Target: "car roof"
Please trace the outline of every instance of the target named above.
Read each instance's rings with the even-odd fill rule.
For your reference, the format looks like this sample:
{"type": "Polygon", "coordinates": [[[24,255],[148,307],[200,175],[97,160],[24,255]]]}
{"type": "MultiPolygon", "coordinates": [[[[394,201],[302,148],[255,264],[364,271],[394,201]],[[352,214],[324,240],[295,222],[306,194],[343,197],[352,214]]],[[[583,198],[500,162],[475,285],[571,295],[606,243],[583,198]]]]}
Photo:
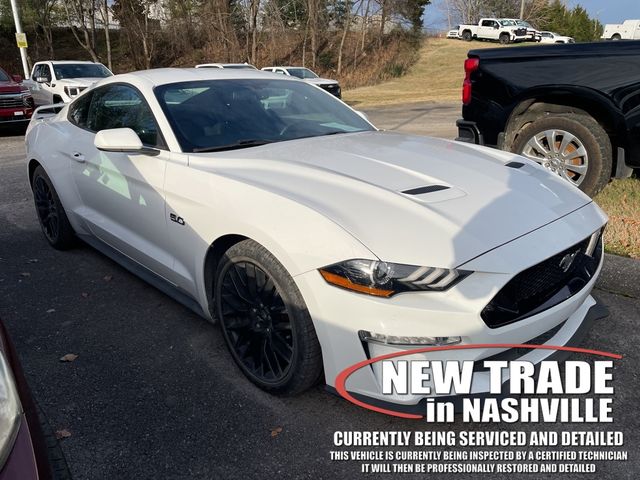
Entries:
{"type": "Polygon", "coordinates": [[[196,68],[211,67],[218,68],[241,67],[245,67],[249,69],[254,68],[256,68],[252,65],[247,63],[203,63],[205,64],[200,64],[196,65],[196,68]]]}
{"type": "Polygon", "coordinates": [[[308,67],[298,66],[287,66],[275,65],[277,66],[263,67],[266,68],[279,68],[286,69],[301,68],[305,69],[310,70],[308,67]]]}
{"type": "Polygon", "coordinates": [[[145,84],[151,88],[163,85],[177,83],[204,80],[231,79],[276,79],[292,81],[298,81],[298,80],[264,71],[251,69],[229,69],[207,68],[158,68],[133,72],[111,76],[100,82],[100,85],[115,82],[126,82],[134,84],[145,84]]]}
{"type": "Polygon", "coordinates": [[[45,61],[40,61],[35,63],[37,64],[41,63],[62,64],[102,64],[98,62],[75,60],[47,60],[45,61]]]}

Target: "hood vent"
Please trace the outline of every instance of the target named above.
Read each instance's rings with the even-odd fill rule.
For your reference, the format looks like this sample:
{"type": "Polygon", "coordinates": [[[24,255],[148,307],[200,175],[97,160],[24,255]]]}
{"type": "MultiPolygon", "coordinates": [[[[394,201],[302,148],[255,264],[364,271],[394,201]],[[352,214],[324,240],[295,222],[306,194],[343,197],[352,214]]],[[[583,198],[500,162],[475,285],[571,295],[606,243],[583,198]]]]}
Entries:
{"type": "Polygon", "coordinates": [[[442,185],[429,185],[427,186],[419,187],[403,191],[402,193],[409,195],[418,195],[435,192],[443,190],[449,189],[450,187],[442,185]]]}
{"type": "Polygon", "coordinates": [[[517,169],[521,168],[526,165],[525,164],[521,162],[513,161],[512,162],[506,163],[505,166],[508,167],[517,169]]]}

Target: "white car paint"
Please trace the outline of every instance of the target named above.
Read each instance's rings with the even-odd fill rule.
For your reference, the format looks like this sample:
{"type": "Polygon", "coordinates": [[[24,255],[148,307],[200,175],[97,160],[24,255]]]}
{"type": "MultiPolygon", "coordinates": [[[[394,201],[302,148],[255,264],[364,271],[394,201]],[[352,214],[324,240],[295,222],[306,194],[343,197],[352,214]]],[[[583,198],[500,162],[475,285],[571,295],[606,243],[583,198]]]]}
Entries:
{"type": "MultiPolygon", "coordinates": [[[[67,103],[69,102],[85,89],[102,79],[102,77],[62,78],[57,78],[55,70],[55,65],[95,65],[95,62],[85,61],[67,61],[57,60],[55,61],[48,61],[36,62],[33,67],[30,78],[23,81],[23,84],[27,86],[30,90],[37,106],[48,105],[62,102],[67,103]],[[48,72],[50,81],[43,81],[39,74],[41,68],[43,68],[48,72]]],[[[110,75],[114,75],[103,64],[97,64],[103,67],[110,75]]]]}
{"type": "Polygon", "coordinates": [[[572,37],[564,36],[558,34],[553,32],[541,31],[540,34],[541,38],[540,43],[547,44],[554,44],[573,43],[575,42],[572,37]]]}
{"type": "Polygon", "coordinates": [[[249,69],[256,70],[256,67],[247,63],[207,63],[203,64],[199,64],[194,67],[197,68],[212,68],[225,69],[223,68],[232,69],[249,69]]]}
{"type": "Polygon", "coordinates": [[[272,67],[265,67],[260,70],[293,77],[297,77],[291,73],[292,69],[303,69],[308,71],[313,77],[302,78],[301,80],[328,90],[335,94],[333,89],[337,88],[339,93],[335,96],[341,97],[339,81],[319,77],[316,73],[305,67],[279,66],[274,66],[272,67]]]}
{"type": "MultiPolygon", "coordinates": [[[[243,235],[261,244],[279,260],[293,278],[311,314],[322,350],[326,382],[332,387],[340,370],[368,358],[357,332],[363,330],[397,336],[460,336],[463,343],[523,343],[559,326],[547,343],[564,346],[582,325],[594,301],[590,294],[600,269],[578,293],[548,310],[499,328],[488,328],[479,314],[498,291],[518,273],[589,237],[608,221],[604,213],[582,192],[534,162],[513,154],[463,143],[378,131],[300,139],[238,150],[210,153],[184,153],[152,89],[172,82],[217,79],[274,79],[274,75],[246,70],[202,69],[163,69],[115,76],[101,81],[95,88],[118,82],[132,85],[145,96],[164,137],[167,147],[152,153],[109,153],[96,150],[96,135],[67,121],[68,105],[57,116],[32,120],[26,136],[27,160],[40,162],[51,178],[75,231],[86,239],[98,239],[168,282],[199,305],[204,315],[212,321],[205,274],[205,255],[215,240],[229,234],[243,235]],[[429,266],[466,269],[475,272],[445,292],[407,292],[387,299],[342,290],[323,281],[318,268],[356,258],[429,266]],[[414,196],[403,191],[427,185],[445,185],[448,189],[414,196]],[[187,225],[167,221],[168,212],[177,212],[187,225]],[[513,160],[522,163],[521,169],[505,166],[513,160]]],[[[419,397],[382,395],[378,369],[360,369],[349,379],[349,391],[392,402],[414,405],[419,397]]],[[[496,348],[422,354],[422,358],[481,359],[499,352],[496,348]]],[[[369,343],[371,356],[403,350],[410,347],[369,343]]],[[[522,358],[538,362],[548,357],[551,351],[534,350],[522,358]]],[[[473,391],[486,391],[486,374],[478,374],[473,391]]],[[[125,146],[133,141],[129,134],[113,136],[125,146]]]]}
{"type": "Polygon", "coordinates": [[[606,24],[601,38],[608,40],[631,40],[640,39],[640,20],[636,19],[634,20],[626,20],[621,24],[606,24]]]}
{"type": "Polygon", "coordinates": [[[481,18],[477,24],[465,24],[459,26],[459,35],[462,39],[468,34],[470,39],[491,40],[500,40],[501,35],[509,35],[509,42],[522,41],[527,39],[529,35],[519,35],[515,33],[525,27],[517,26],[514,21],[509,19],[500,19],[499,18],[481,18]]]}

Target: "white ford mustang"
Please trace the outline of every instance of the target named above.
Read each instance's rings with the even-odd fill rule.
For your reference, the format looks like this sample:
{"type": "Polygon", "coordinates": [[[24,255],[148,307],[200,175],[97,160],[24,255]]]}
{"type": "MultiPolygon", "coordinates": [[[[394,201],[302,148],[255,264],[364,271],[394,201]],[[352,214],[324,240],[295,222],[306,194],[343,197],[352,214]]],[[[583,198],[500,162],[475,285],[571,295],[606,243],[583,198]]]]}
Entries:
{"type": "MultiPolygon", "coordinates": [[[[42,229],[51,246],[66,250],[81,238],[208,319],[219,321],[231,354],[245,375],[261,388],[276,393],[297,393],[316,383],[323,374],[330,388],[344,368],[375,356],[428,345],[545,343],[562,346],[576,343],[598,311],[590,293],[601,268],[604,213],[578,189],[529,160],[504,152],[450,141],[378,131],[363,116],[329,94],[302,81],[254,71],[199,69],[163,69],[113,76],[95,85],[54,116],[35,115],[26,138],[29,176],[42,229]]],[[[412,407],[424,400],[410,395],[382,395],[378,370],[375,365],[352,374],[346,387],[358,395],[412,407]]],[[[433,353],[422,357],[451,359],[520,358],[537,362],[549,357],[551,351],[483,348],[433,353]]],[[[487,390],[487,373],[479,370],[474,377],[474,393],[487,390]]]]}

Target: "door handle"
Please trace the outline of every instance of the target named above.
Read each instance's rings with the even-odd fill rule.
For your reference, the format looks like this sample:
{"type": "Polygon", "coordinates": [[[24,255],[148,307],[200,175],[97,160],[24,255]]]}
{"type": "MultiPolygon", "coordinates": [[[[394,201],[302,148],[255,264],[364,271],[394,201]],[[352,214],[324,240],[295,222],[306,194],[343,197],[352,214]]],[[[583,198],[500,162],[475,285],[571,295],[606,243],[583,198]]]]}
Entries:
{"type": "Polygon", "coordinates": [[[85,158],[84,155],[78,152],[73,152],[72,155],[73,160],[77,161],[77,162],[81,163],[85,162],[85,158]]]}

